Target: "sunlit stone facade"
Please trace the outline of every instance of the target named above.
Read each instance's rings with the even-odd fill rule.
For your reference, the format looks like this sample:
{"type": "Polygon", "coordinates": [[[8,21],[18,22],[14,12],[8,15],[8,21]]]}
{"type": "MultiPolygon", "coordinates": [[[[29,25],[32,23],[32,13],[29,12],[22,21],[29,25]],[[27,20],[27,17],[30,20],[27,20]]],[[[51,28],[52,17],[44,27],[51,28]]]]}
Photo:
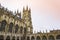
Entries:
{"type": "Polygon", "coordinates": [[[31,18],[31,10],[32,9],[28,8],[28,5],[25,9],[23,6],[23,10],[21,14],[20,12],[19,14],[18,9],[14,14],[13,12],[8,10],[8,9],[3,7],[3,6],[0,5],[0,40],[60,40],[60,30],[55,30],[51,31],[48,33],[40,33],[42,32],[37,33],[33,33],[33,30],[31,18]],[[22,14],[22,17],[21,15],[22,14]]]}

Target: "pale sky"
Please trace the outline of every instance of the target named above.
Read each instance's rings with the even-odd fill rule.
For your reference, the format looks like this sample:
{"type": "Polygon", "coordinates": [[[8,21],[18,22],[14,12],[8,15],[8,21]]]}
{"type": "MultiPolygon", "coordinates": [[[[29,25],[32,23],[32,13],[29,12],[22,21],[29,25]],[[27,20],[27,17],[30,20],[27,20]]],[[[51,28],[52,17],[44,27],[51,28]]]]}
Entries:
{"type": "Polygon", "coordinates": [[[60,0],[0,0],[1,5],[4,6],[4,7],[9,9],[10,10],[14,11],[18,9],[20,11],[22,11],[24,5],[25,8],[28,4],[29,9],[30,8],[31,8],[31,12],[32,22],[34,32],[35,31],[39,31],[37,32],[42,31],[42,33],[44,29],[44,31],[49,30],[47,31],[55,29],[54,30],[60,29],[60,0]]]}

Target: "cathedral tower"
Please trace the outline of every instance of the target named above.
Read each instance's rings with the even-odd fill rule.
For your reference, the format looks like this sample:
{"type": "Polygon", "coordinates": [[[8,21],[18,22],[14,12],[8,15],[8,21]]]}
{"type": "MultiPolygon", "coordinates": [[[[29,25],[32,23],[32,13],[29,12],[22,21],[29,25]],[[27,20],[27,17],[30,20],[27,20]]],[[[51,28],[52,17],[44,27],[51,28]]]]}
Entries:
{"type": "Polygon", "coordinates": [[[23,17],[22,17],[25,24],[26,24],[27,28],[27,32],[28,34],[33,33],[32,23],[31,18],[31,9],[29,7],[29,10],[27,5],[26,10],[24,7],[23,10],[23,17]]]}

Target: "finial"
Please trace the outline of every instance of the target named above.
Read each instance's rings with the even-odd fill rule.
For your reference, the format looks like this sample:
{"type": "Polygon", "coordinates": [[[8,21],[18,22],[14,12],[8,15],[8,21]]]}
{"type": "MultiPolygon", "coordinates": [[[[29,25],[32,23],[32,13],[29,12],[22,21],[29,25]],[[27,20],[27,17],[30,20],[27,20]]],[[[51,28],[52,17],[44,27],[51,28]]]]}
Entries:
{"type": "Polygon", "coordinates": [[[18,11],[17,9],[17,13],[18,15],[18,11]]]}
{"type": "Polygon", "coordinates": [[[14,13],[16,14],[16,10],[14,13]]]}
{"type": "Polygon", "coordinates": [[[28,6],[26,6],[26,10],[28,10],[28,6]]]}
{"type": "Polygon", "coordinates": [[[29,13],[31,13],[31,9],[29,7],[29,13]]]}
{"type": "Polygon", "coordinates": [[[46,32],[47,34],[47,29],[46,32]]]}
{"type": "Polygon", "coordinates": [[[43,32],[44,34],[44,29],[43,32]]]}
{"type": "Polygon", "coordinates": [[[23,6],[23,11],[24,13],[25,9],[23,6]]]}

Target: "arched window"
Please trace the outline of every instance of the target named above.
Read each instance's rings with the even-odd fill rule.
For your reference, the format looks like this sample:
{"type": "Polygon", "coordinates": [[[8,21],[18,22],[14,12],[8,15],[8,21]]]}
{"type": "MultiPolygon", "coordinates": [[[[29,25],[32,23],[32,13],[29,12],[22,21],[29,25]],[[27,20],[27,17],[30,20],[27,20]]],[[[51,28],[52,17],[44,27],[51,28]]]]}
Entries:
{"type": "Polygon", "coordinates": [[[26,33],[27,32],[27,28],[25,27],[24,29],[24,33],[26,33]]]}
{"type": "Polygon", "coordinates": [[[15,40],[15,36],[14,37],[13,35],[12,40],[15,40]]]}
{"type": "Polygon", "coordinates": [[[17,37],[17,40],[19,40],[19,37],[17,37]]]}
{"type": "Polygon", "coordinates": [[[5,31],[5,27],[7,23],[6,20],[3,20],[1,23],[0,31],[4,31],[3,30],[5,31]]]}
{"type": "Polygon", "coordinates": [[[4,36],[2,35],[0,35],[0,40],[4,40],[4,36]]]}
{"type": "Polygon", "coordinates": [[[14,23],[10,23],[9,26],[9,32],[11,32],[12,34],[13,24],[14,23]]]}
{"type": "Polygon", "coordinates": [[[7,36],[6,40],[10,40],[10,36],[7,36]]]}
{"type": "Polygon", "coordinates": [[[38,37],[37,35],[36,40],[41,40],[39,36],[38,37]]]}
{"type": "Polygon", "coordinates": [[[30,40],[30,37],[28,35],[27,40],[30,40]]]}
{"type": "Polygon", "coordinates": [[[19,26],[17,24],[15,27],[15,33],[17,33],[19,26]]]}
{"type": "Polygon", "coordinates": [[[60,35],[57,35],[56,38],[56,40],[60,40],[60,35]]]}
{"type": "Polygon", "coordinates": [[[48,39],[51,40],[55,40],[54,37],[55,36],[50,35],[48,39]]]}
{"type": "Polygon", "coordinates": [[[33,37],[32,35],[31,40],[35,40],[34,35],[33,37]]]}
{"type": "Polygon", "coordinates": [[[21,25],[20,29],[20,33],[24,32],[23,31],[23,27],[21,25]]]}
{"type": "Polygon", "coordinates": [[[47,38],[48,37],[44,36],[43,35],[42,40],[47,40],[47,38]]]}

